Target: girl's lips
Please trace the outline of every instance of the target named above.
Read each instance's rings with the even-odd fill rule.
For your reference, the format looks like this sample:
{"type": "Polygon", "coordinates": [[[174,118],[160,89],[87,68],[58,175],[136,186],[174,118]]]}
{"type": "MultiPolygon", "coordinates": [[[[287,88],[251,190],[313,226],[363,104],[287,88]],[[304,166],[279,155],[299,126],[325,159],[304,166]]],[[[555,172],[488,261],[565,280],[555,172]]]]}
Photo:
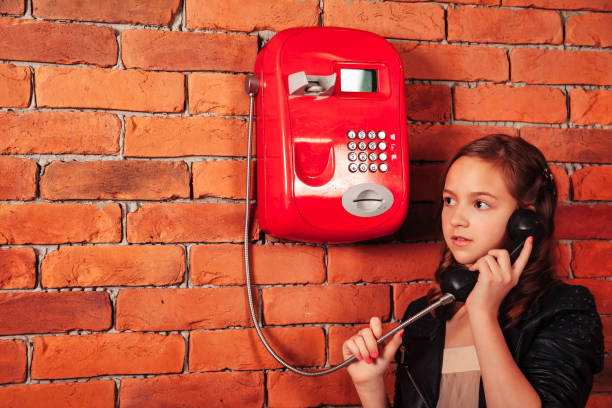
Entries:
{"type": "Polygon", "coordinates": [[[468,245],[473,241],[469,239],[461,236],[453,236],[452,235],[451,240],[455,246],[460,247],[464,247],[468,245]]]}

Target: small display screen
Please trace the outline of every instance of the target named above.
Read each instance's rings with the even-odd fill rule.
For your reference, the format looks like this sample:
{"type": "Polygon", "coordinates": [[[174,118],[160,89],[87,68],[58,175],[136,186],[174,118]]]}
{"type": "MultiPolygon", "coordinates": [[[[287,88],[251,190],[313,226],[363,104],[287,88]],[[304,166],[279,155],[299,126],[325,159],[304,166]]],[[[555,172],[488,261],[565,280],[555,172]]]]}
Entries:
{"type": "Polygon", "coordinates": [[[341,83],[341,92],[377,92],[377,71],[374,69],[347,69],[344,68],[340,69],[341,83]]]}

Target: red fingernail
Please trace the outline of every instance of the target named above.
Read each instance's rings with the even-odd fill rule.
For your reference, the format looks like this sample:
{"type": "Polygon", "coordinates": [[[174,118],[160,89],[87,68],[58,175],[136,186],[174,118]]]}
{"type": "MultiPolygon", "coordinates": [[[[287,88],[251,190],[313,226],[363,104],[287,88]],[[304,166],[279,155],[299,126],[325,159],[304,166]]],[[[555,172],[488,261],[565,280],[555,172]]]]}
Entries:
{"type": "Polygon", "coordinates": [[[533,243],[534,238],[532,237],[534,236],[529,236],[528,238],[530,243],[533,243]]]}
{"type": "Polygon", "coordinates": [[[368,364],[372,364],[372,360],[369,356],[366,360],[367,365],[368,364]]]}
{"type": "Polygon", "coordinates": [[[378,359],[378,355],[377,351],[372,352],[370,353],[372,358],[376,359],[377,357],[378,359]]]}
{"type": "Polygon", "coordinates": [[[358,360],[363,360],[363,356],[360,354],[357,356],[358,360]]]}

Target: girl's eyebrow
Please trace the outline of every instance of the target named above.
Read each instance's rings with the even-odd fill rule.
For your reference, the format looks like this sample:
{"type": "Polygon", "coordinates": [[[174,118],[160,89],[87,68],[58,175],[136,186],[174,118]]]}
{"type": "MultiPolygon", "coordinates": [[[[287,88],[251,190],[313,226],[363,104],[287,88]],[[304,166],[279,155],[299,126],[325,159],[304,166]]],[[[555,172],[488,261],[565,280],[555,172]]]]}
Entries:
{"type": "MultiPolygon", "coordinates": [[[[485,191],[475,191],[477,192],[472,192],[468,194],[473,197],[486,196],[490,197],[494,199],[498,199],[496,198],[498,197],[493,194],[485,191]]],[[[452,195],[456,195],[452,190],[444,188],[443,193],[451,194],[452,195]]]]}

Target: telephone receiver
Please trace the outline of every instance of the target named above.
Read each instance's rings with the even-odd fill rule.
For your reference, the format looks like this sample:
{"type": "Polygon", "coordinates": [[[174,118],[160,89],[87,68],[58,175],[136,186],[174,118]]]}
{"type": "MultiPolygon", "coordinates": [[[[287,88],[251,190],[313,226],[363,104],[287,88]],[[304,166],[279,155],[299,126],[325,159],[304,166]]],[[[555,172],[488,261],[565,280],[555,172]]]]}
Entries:
{"type": "MultiPolygon", "coordinates": [[[[519,209],[514,212],[509,219],[506,229],[506,233],[510,241],[510,243],[507,249],[509,254],[512,265],[518,257],[528,236],[533,236],[534,242],[538,242],[541,238],[543,234],[543,225],[534,211],[525,209],[519,209]]],[[[467,298],[477,281],[478,277],[478,271],[471,271],[463,266],[451,266],[442,273],[441,289],[442,293],[449,293],[453,295],[458,302],[465,302],[467,298]]]]}

